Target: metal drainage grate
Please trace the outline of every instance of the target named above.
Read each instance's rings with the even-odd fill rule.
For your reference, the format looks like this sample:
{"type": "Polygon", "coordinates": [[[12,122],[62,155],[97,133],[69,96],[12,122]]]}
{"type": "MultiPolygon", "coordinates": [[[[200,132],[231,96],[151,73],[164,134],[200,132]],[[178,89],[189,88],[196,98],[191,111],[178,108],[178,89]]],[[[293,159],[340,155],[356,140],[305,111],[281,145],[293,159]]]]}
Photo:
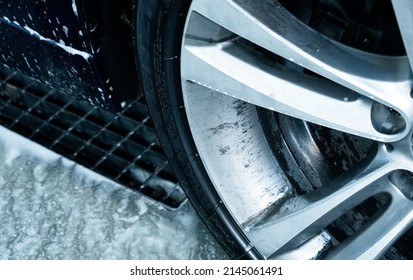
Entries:
{"type": "Polygon", "coordinates": [[[137,99],[125,105],[120,113],[113,114],[98,107],[94,107],[51,89],[20,74],[11,70],[7,66],[0,65],[0,124],[106,177],[135,190],[163,204],[170,209],[177,209],[186,201],[186,197],[177,181],[159,144],[146,107],[143,95],[139,95],[137,99]]]}

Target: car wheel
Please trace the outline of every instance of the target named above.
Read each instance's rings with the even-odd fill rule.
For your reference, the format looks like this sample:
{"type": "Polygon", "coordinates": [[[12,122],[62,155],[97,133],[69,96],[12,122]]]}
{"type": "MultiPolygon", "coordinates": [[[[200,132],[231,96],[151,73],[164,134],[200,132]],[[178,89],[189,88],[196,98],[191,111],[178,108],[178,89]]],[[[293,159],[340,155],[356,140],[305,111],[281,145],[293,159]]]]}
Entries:
{"type": "Polygon", "coordinates": [[[412,3],[407,1],[341,1],[209,0],[179,0],[151,1],[139,0],[137,4],[137,56],[139,69],[149,108],[161,142],[178,177],[190,200],[207,226],[232,258],[355,259],[394,258],[411,258],[410,245],[413,216],[412,96],[413,36],[412,3]]]}

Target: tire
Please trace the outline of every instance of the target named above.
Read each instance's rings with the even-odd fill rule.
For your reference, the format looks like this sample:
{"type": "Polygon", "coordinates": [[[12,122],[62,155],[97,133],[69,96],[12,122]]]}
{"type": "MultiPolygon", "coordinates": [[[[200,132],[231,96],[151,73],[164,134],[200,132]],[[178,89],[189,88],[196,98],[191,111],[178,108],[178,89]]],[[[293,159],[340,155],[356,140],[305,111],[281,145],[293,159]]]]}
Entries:
{"type": "Polygon", "coordinates": [[[154,124],[157,129],[158,137],[178,178],[190,201],[203,221],[223,248],[232,259],[247,259],[260,257],[255,251],[251,249],[245,236],[231,219],[231,215],[225,209],[220,207],[220,198],[211,186],[208,176],[205,172],[189,131],[184,111],[179,109],[183,103],[179,82],[179,66],[180,40],[189,6],[189,1],[137,1],[137,47],[139,66],[148,105],[154,124]]]}
{"type": "Polygon", "coordinates": [[[341,6],[339,1],[333,6],[308,7],[285,1],[231,1],[137,0],[136,19],[137,62],[149,109],[161,143],[182,186],[201,218],[232,259],[315,258],[339,259],[376,258],[411,258],[411,253],[404,249],[410,241],[413,207],[411,202],[413,161],[411,149],[413,106],[404,106],[410,104],[412,53],[407,47],[407,55],[402,46],[411,40],[403,24],[399,36],[397,23],[410,16],[403,5],[394,7],[397,20],[386,5],[361,10],[373,18],[386,17],[387,23],[357,22],[360,16],[351,12],[359,2],[341,6]],[[324,17],[324,9],[340,18],[351,18],[357,28],[343,31],[324,17]],[[380,90],[385,86],[398,97],[390,98],[380,90]],[[376,39],[378,31],[385,35],[376,39]]]}

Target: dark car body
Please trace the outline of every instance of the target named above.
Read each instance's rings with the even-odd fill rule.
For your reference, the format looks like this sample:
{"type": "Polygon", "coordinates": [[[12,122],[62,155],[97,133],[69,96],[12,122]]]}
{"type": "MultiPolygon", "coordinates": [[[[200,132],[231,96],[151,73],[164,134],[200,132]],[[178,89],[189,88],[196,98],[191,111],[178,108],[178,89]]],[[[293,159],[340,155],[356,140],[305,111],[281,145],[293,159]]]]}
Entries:
{"type": "Polygon", "coordinates": [[[31,78],[67,94],[89,102],[90,104],[116,111],[120,110],[122,101],[137,94],[138,90],[138,84],[133,53],[132,33],[133,7],[132,1],[88,1],[78,0],[48,1],[44,0],[22,1],[5,0],[0,2],[0,63],[31,78]]]}

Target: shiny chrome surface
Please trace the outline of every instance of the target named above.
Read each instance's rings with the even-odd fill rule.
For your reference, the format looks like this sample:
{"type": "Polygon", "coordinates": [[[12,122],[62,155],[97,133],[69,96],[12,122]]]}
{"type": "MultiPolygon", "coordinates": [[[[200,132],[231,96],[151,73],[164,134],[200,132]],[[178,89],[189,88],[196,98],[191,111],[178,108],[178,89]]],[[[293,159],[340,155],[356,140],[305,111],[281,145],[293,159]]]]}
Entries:
{"type": "MultiPolygon", "coordinates": [[[[189,11],[183,41],[181,60],[182,85],[186,114],[200,156],[210,177],[222,200],[256,248],[267,258],[316,258],[329,247],[335,246],[324,258],[354,259],[379,258],[413,223],[413,184],[402,179],[393,181],[394,176],[402,171],[400,178],[413,171],[412,137],[413,109],[412,91],[413,35],[413,1],[392,1],[406,49],[407,56],[388,56],[369,53],[346,46],[324,36],[301,22],[276,1],[260,0],[194,0],[189,11]],[[283,169],[273,154],[262,129],[256,106],[339,131],[375,141],[373,147],[362,161],[348,170],[340,177],[302,195],[298,195],[284,173],[293,171],[283,169]],[[357,232],[340,244],[335,245],[325,227],[365,200],[379,194],[385,194],[388,200],[377,214],[357,232]],[[251,45],[264,49],[280,58],[276,61],[255,51],[251,45]],[[303,69],[310,71],[318,75],[304,75],[303,69]]],[[[314,162],[312,153],[302,153],[309,156],[306,162],[314,162]]],[[[309,142],[303,143],[303,150],[312,148],[309,142]]],[[[321,172],[321,167],[313,166],[321,172]]]]}

